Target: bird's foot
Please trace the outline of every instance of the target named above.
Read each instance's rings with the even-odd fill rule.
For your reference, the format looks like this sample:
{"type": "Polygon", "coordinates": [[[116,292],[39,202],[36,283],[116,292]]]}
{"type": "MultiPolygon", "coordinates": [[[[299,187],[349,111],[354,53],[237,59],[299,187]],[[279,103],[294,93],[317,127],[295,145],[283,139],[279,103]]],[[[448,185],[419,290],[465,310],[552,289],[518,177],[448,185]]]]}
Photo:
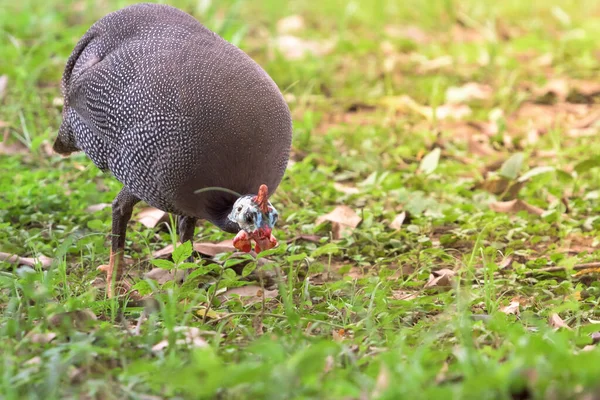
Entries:
{"type": "Polygon", "coordinates": [[[111,251],[108,265],[100,265],[96,269],[105,273],[106,273],[106,290],[108,298],[113,298],[114,296],[121,297],[129,293],[129,295],[132,299],[137,300],[141,299],[141,296],[135,291],[130,293],[132,286],[131,284],[122,278],[122,269],[124,266],[123,252],[115,253],[111,251]],[[113,278],[115,281],[115,286],[113,290],[113,278]]]}

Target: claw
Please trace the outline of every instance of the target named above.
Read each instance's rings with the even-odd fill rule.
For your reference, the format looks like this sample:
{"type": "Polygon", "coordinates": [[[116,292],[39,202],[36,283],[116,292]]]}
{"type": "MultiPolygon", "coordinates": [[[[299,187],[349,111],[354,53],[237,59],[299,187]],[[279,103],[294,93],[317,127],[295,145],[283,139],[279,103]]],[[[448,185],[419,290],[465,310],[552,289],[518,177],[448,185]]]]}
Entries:
{"type": "Polygon", "coordinates": [[[124,265],[123,260],[123,256],[122,252],[114,253],[111,249],[110,257],[108,265],[101,265],[96,268],[100,271],[106,273],[107,293],[108,298],[112,298],[114,294],[112,285],[113,277],[114,275],[116,278],[116,284],[119,285],[121,284],[121,276],[120,267],[124,265]]]}

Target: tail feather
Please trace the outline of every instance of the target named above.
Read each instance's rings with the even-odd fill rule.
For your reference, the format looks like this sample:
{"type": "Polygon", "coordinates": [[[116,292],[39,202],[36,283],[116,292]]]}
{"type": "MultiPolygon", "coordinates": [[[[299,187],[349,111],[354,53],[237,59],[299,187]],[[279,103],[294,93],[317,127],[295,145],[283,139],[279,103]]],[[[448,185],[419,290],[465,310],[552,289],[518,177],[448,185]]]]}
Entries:
{"type": "Polygon", "coordinates": [[[75,142],[69,121],[64,118],[61,125],[56,139],[53,145],[53,150],[57,153],[63,155],[68,155],[73,152],[76,152],[80,150],[75,144],[75,142]]]}

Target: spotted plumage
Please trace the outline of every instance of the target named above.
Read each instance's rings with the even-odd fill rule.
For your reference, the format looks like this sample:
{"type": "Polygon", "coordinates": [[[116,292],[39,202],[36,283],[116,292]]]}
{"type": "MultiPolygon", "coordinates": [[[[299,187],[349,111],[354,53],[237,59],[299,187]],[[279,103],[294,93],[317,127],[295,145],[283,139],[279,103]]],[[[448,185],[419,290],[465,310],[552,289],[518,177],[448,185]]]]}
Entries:
{"type": "MultiPolygon", "coordinates": [[[[257,193],[260,184],[266,184],[271,193],[279,186],[288,161],[292,135],[290,112],[277,86],[262,68],[242,51],[205,27],[188,14],[170,6],[154,4],[137,4],[109,14],[95,23],[78,42],[67,62],[62,81],[64,100],[63,121],[53,149],[62,154],[83,150],[99,169],[111,172],[124,186],[121,204],[128,204],[143,200],[154,207],[192,219],[200,218],[209,220],[227,232],[237,233],[241,228],[228,216],[237,197],[226,191],[207,191],[197,194],[196,190],[208,187],[222,187],[244,195],[257,193]]],[[[131,213],[127,206],[123,211],[113,210],[113,234],[115,219],[131,213]]]]}

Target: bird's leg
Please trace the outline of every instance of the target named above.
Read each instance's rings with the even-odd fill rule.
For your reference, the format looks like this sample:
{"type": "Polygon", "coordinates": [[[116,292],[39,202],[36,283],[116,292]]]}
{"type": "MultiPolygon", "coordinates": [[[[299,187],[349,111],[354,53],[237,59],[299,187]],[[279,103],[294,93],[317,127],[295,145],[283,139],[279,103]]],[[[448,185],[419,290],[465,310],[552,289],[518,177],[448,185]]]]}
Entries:
{"type": "MultiPolygon", "coordinates": [[[[183,216],[179,216],[178,221],[178,231],[181,244],[191,240],[193,245],[193,239],[195,227],[197,222],[197,218],[193,217],[183,216]]],[[[190,262],[193,261],[193,257],[191,256],[186,261],[190,262]]]]}
{"type": "MultiPolygon", "coordinates": [[[[191,241],[193,247],[193,240],[195,227],[197,222],[197,218],[186,216],[179,216],[178,221],[178,230],[180,241],[182,244],[188,241],[191,241]]],[[[190,270],[185,269],[180,279],[185,280],[190,270]]],[[[192,255],[185,260],[187,262],[193,262],[194,260],[192,255]]]]}
{"type": "Polygon", "coordinates": [[[112,282],[114,278],[117,285],[121,283],[121,279],[123,272],[124,263],[123,254],[125,243],[127,225],[132,216],[133,207],[141,200],[124,188],[123,188],[114,200],[112,204],[112,233],[110,257],[108,265],[102,265],[97,268],[107,273],[107,294],[109,298],[113,297],[112,282]]]}

